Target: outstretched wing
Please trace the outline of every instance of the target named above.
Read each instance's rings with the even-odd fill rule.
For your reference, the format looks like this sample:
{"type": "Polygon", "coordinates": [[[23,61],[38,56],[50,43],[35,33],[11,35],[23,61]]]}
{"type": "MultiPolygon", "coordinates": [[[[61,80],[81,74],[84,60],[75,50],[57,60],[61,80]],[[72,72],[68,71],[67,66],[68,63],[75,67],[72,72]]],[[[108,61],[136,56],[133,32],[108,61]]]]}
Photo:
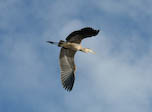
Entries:
{"type": "Polygon", "coordinates": [[[69,49],[61,48],[60,55],[60,63],[61,75],[61,79],[63,87],[67,90],[70,91],[72,90],[75,78],[75,67],[76,69],[74,61],[74,56],[76,52],[77,51],[73,51],[69,49]]]}
{"type": "Polygon", "coordinates": [[[83,28],[83,29],[72,32],[66,39],[68,42],[71,42],[80,44],[82,39],[89,37],[96,36],[99,32],[99,30],[93,30],[95,29],[88,27],[87,27],[83,28]]]}

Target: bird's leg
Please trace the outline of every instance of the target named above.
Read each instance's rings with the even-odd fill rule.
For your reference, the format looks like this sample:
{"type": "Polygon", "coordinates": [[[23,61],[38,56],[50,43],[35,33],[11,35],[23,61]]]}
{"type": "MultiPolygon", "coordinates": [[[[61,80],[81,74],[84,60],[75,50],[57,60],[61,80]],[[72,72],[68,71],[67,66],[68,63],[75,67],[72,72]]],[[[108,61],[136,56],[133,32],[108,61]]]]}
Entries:
{"type": "Polygon", "coordinates": [[[46,42],[54,45],[58,45],[58,42],[46,41],[46,42]]]}

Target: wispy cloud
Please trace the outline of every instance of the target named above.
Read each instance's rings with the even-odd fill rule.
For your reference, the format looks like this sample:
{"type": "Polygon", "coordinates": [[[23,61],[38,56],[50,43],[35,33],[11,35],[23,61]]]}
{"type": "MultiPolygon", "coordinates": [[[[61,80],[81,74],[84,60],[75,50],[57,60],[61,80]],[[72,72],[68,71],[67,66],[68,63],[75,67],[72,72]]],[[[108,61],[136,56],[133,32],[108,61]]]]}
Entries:
{"type": "Polygon", "coordinates": [[[107,112],[115,111],[120,112],[151,112],[151,99],[152,85],[151,80],[152,66],[151,55],[152,45],[151,20],[150,1],[145,0],[125,1],[116,1],[108,0],[98,1],[100,0],[92,1],[88,0],[84,2],[79,0],[72,2],[68,0],[62,1],[44,1],[26,0],[18,1],[20,0],[6,1],[2,0],[0,3],[1,22],[0,20],[0,69],[0,89],[1,93],[0,104],[0,111],[5,112],[13,111],[17,112],[22,111],[31,112],[35,111],[38,112],[42,111],[47,112],[53,111],[54,112],[65,111],[69,112],[73,111],[100,112],[102,111],[107,112]],[[72,92],[68,93],[63,89],[60,80],[60,74],[58,60],[59,49],[44,42],[48,40],[57,41],[61,39],[63,40],[69,33],[86,26],[91,26],[101,30],[100,34],[95,38],[85,39],[82,43],[83,47],[91,48],[98,54],[94,55],[77,52],[75,59],[77,65],[76,80],[72,92]]]}

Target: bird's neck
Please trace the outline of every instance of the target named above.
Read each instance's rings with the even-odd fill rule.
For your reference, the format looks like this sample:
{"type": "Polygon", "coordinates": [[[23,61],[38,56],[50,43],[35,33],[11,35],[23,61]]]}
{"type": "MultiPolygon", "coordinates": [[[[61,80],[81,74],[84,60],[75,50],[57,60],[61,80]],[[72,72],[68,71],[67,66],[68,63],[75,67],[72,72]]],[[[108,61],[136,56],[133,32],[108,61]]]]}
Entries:
{"type": "Polygon", "coordinates": [[[89,49],[87,48],[82,48],[79,50],[85,53],[88,53],[89,49]]]}

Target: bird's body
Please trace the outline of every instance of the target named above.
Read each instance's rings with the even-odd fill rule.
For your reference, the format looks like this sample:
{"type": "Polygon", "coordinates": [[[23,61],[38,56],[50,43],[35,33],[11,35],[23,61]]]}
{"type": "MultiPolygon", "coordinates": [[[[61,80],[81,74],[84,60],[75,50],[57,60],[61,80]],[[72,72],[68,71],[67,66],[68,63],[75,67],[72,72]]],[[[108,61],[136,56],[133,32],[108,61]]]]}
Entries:
{"type": "Polygon", "coordinates": [[[54,44],[59,46],[57,47],[61,47],[60,55],[59,59],[60,59],[61,78],[62,83],[63,87],[67,90],[70,91],[72,90],[75,78],[75,74],[76,68],[74,61],[74,57],[76,52],[79,51],[81,51],[87,53],[89,52],[94,54],[95,52],[90,49],[86,48],[83,48],[80,43],[81,43],[81,40],[88,37],[96,36],[99,32],[99,30],[95,30],[89,27],[85,27],[87,28],[84,28],[80,30],[72,32],[66,39],[66,41],[61,40],[58,42],[46,41],[49,43],[54,44]]]}
{"type": "Polygon", "coordinates": [[[81,44],[74,43],[68,42],[65,42],[59,46],[62,47],[66,49],[70,49],[74,51],[80,51],[82,48],[81,44]]]}

